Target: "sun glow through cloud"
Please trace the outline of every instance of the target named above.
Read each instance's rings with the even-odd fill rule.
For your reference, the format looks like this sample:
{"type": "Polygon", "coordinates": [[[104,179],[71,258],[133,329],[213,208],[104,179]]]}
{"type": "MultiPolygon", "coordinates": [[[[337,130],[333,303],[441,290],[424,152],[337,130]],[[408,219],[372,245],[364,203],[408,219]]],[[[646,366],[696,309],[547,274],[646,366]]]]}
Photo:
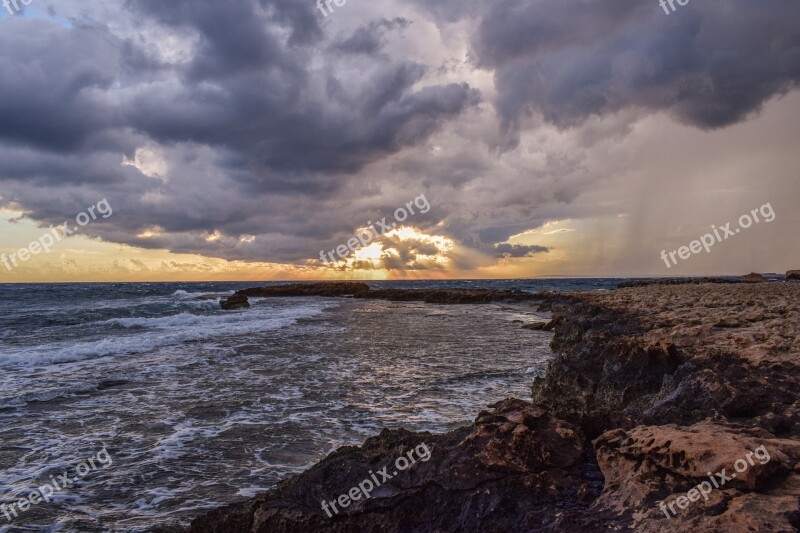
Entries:
{"type": "Polygon", "coordinates": [[[400,226],[379,237],[373,242],[357,249],[349,256],[330,265],[330,269],[342,273],[361,274],[382,279],[388,278],[393,271],[404,270],[440,270],[447,267],[452,262],[448,254],[456,248],[455,242],[447,237],[426,234],[419,229],[411,226],[400,226]]]}

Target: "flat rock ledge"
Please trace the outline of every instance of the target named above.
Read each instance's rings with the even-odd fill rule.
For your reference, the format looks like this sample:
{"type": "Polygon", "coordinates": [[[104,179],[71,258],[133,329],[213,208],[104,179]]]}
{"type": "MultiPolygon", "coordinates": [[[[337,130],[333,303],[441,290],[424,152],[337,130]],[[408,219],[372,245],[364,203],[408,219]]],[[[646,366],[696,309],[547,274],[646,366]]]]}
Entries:
{"type": "Polygon", "coordinates": [[[800,529],[800,327],[800,283],[654,285],[595,293],[541,294],[541,309],[552,311],[559,320],[552,343],[556,354],[545,375],[532,383],[532,403],[508,398],[479,414],[474,424],[443,435],[385,430],[359,447],[341,447],[315,466],[255,498],[209,512],[185,528],[164,526],[154,531],[231,532],[329,531],[404,532],[560,531],[581,532],[614,531],[792,532],[800,529]],[[430,449],[430,461],[419,462],[381,486],[366,500],[357,501],[330,519],[319,505],[346,493],[376,471],[423,443],[430,449]],[[725,468],[729,480],[699,498],[691,491],[725,468]],[[659,507],[672,504],[674,514],[659,507]]]}
{"type": "Polygon", "coordinates": [[[479,304],[502,300],[521,301],[536,299],[534,294],[522,291],[510,291],[479,289],[371,289],[366,283],[356,282],[324,282],[322,283],[304,283],[269,286],[245,289],[235,294],[250,297],[292,297],[307,296],[330,297],[348,297],[366,299],[380,299],[392,301],[420,301],[433,304],[479,304]]]}
{"type": "Polygon", "coordinates": [[[766,277],[759,273],[754,272],[741,277],[740,280],[743,283],[762,283],[768,281],[766,277]]]}

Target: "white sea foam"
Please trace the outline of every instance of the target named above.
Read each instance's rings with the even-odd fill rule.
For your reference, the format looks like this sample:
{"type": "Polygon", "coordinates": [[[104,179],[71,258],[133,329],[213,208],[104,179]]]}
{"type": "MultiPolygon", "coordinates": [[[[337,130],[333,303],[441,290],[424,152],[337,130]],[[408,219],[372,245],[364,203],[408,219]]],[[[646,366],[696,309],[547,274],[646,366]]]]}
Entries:
{"type": "MultiPolygon", "coordinates": [[[[186,522],[206,510],[230,503],[235,493],[249,497],[304,469],[341,446],[359,444],[385,427],[424,431],[445,431],[463,425],[490,401],[527,394],[531,376],[523,374],[541,358],[544,369],[547,338],[518,345],[519,325],[510,322],[509,310],[470,306],[445,308],[379,301],[251,298],[252,308],[224,313],[216,300],[197,299],[213,291],[175,293],[157,286],[158,294],[131,297],[124,313],[99,311],[95,300],[84,304],[81,323],[72,329],[13,326],[20,332],[0,342],[1,402],[14,403],[0,412],[0,426],[8,428],[9,465],[0,470],[0,492],[26,493],[30,487],[106,444],[114,459],[114,468],[89,476],[81,486],[65,492],[56,506],[39,506],[37,523],[62,524],[42,527],[18,521],[14,525],[29,531],[79,531],[95,529],[135,532],[148,530],[153,524],[186,522]],[[441,326],[416,328],[420,313],[441,313],[441,326]],[[98,383],[119,379],[127,384],[98,390],[98,383]],[[319,316],[328,306],[351,311],[319,316]],[[75,363],[44,366],[67,359],[75,363]]],[[[62,317],[73,318],[63,310],[81,300],[50,306],[62,317]]],[[[186,285],[189,290],[199,291],[206,287],[186,285]]]]}
{"type": "Polygon", "coordinates": [[[184,290],[177,290],[171,295],[174,297],[180,299],[195,299],[212,295],[221,297],[225,295],[224,294],[211,291],[201,292],[188,292],[184,290]]]}
{"type": "Polygon", "coordinates": [[[0,368],[27,367],[72,362],[101,357],[133,354],[151,351],[161,347],[177,345],[188,342],[218,339],[283,328],[292,324],[298,319],[312,317],[322,312],[326,305],[321,302],[285,309],[276,309],[265,306],[256,307],[240,312],[221,312],[210,315],[197,315],[185,312],[170,316],[149,318],[139,317],[113,319],[100,322],[96,325],[109,327],[116,326],[130,331],[123,334],[117,331],[104,338],[76,343],[68,342],[58,342],[30,348],[6,348],[0,358],[0,368]]]}

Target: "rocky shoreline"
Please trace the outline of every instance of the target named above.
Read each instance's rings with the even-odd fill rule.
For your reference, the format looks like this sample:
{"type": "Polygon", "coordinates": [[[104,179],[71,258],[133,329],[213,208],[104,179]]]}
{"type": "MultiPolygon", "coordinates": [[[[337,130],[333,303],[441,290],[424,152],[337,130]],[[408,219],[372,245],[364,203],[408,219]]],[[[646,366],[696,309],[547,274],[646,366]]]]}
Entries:
{"type": "Polygon", "coordinates": [[[309,470],[248,501],[217,509],[193,521],[187,532],[350,531],[605,531],[629,529],[640,531],[796,531],[800,525],[800,406],[797,399],[800,371],[800,282],[755,283],[654,284],[603,292],[530,294],[500,291],[371,291],[359,283],[297,285],[240,291],[245,296],[303,295],[368,297],[441,303],[482,303],[498,300],[532,300],[556,316],[553,344],[556,355],[545,376],[532,384],[532,402],[509,398],[480,413],[473,425],[440,435],[385,430],[359,447],[342,447],[309,470]],[[319,504],[346,493],[368,475],[424,442],[430,450],[430,460],[398,474],[363,499],[353,501],[330,519],[319,504]],[[697,500],[691,490],[725,468],[729,479],[697,500]],[[770,459],[753,462],[753,451],[762,446],[770,459]],[[731,478],[749,451],[751,464],[731,478]]]}
{"type": "Polygon", "coordinates": [[[237,291],[232,298],[251,297],[295,297],[306,296],[329,297],[349,297],[361,299],[381,299],[391,301],[419,301],[432,304],[482,304],[500,300],[509,301],[528,301],[537,298],[533,294],[522,291],[510,291],[483,289],[371,289],[366,283],[358,282],[324,282],[320,283],[303,283],[253,288],[237,291]]]}

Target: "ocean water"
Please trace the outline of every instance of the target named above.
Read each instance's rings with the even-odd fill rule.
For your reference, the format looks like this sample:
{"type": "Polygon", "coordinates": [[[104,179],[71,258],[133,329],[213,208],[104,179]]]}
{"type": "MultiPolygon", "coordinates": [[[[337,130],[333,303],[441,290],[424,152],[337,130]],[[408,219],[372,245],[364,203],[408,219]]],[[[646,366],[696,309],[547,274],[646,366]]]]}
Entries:
{"type": "MultiPolygon", "coordinates": [[[[510,396],[527,398],[533,376],[542,375],[550,357],[549,334],[522,330],[519,324],[537,318],[530,304],[449,306],[364,300],[309,298],[251,299],[252,308],[224,313],[217,300],[241,288],[268,284],[218,283],[0,285],[0,505],[0,531],[145,531],[152,525],[185,524],[205,510],[258,494],[287,476],[307,468],[341,445],[359,444],[385,427],[442,432],[470,422],[484,406],[510,396]],[[98,465],[80,479],[24,512],[4,514],[11,504],[105,448],[112,464],[98,465]]],[[[452,287],[538,290],[600,290],[614,288],[619,280],[571,280],[414,282],[370,283],[377,287],[452,287]]]]}

